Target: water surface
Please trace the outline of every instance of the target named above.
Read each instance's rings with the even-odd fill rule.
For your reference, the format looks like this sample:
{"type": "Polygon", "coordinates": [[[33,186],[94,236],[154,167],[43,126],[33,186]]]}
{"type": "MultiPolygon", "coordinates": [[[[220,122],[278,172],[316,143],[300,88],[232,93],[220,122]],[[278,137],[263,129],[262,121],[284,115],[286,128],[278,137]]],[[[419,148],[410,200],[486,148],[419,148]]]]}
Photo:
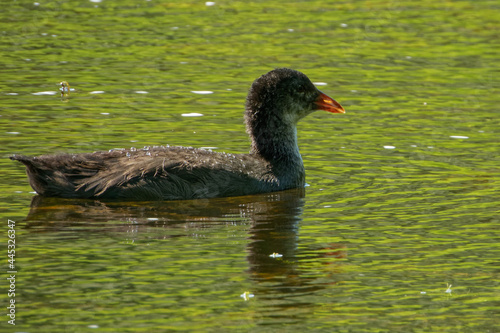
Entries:
{"type": "Polygon", "coordinates": [[[2,330],[16,332],[100,332],[203,331],[294,332],[495,332],[500,329],[499,224],[499,49],[500,5],[495,1],[293,1],[215,2],[105,1],[47,2],[16,1],[4,5],[0,17],[0,76],[1,195],[2,239],[7,244],[7,219],[16,220],[16,327],[1,321],[2,330]],[[248,152],[249,144],[242,120],[244,100],[252,80],[270,70],[283,65],[302,71],[347,109],[346,115],[315,113],[299,123],[299,142],[307,173],[307,188],[257,196],[196,201],[123,203],[39,198],[32,193],[22,167],[6,158],[13,153],[30,155],[61,152],[81,152],[168,144],[201,147],[234,153],[248,152]],[[64,80],[75,90],[61,99],[58,83],[64,80]]]}

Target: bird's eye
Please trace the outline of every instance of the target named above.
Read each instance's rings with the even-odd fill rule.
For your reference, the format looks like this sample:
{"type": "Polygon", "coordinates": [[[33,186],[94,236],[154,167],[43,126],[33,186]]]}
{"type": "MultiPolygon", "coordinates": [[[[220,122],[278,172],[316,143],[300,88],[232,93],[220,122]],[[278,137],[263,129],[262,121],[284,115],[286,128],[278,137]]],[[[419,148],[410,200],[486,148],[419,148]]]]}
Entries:
{"type": "Polygon", "coordinates": [[[302,85],[298,87],[297,92],[302,94],[303,93],[307,92],[306,91],[306,87],[303,85],[302,85]]]}

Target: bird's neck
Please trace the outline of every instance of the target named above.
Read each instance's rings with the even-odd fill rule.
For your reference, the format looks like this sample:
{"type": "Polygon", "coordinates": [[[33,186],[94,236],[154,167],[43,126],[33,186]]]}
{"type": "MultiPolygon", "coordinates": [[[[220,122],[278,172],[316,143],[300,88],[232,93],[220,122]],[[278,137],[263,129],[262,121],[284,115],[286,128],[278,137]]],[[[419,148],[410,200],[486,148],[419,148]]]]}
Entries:
{"type": "Polygon", "coordinates": [[[270,163],[275,174],[282,180],[282,185],[287,184],[294,186],[302,186],[305,181],[305,171],[301,155],[300,154],[297,139],[297,133],[295,124],[286,126],[282,122],[277,127],[272,121],[265,124],[268,126],[258,126],[247,129],[250,135],[252,143],[250,153],[258,155],[270,163]]]}
{"type": "Polygon", "coordinates": [[[300,156],[297,140],[297,136],[296,127],[291,128],[282,129],[274,128],[260,128],[252,131],[251,139],[252,143],[251,148],[251,153],[258,154],[266,160],[270,162],[290,159],[291,160],[301,160],[301,154],[300,156]]]}

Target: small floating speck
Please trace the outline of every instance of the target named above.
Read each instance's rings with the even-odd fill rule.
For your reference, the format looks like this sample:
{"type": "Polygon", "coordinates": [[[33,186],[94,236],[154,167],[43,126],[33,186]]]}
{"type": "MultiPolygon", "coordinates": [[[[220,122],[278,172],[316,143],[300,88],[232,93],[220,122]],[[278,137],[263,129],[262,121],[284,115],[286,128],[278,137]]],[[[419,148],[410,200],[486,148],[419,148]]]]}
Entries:
{"type": "Polygon", "coordinates": [[[22,191],[14,191],[14,193],[18,194],[22,193],[22,191]]]}
{"type": "Polygon", "coordinates": [[[67,97],[69,94],[71,90],[69,83],[66,81],[62,81],[58,83],[62,86],[59,89],[59,90],[61,93],[61,97],[67,97]]]}
{"type": "Polygon", "coordinates": [[[330,208],[333,206],[329,205],[325,205],[325,206],[322,207],[324,208],[330,208]]]}
{"type": "Polygon", "coordinates": [[[450,138],[461,139],[467,139],[470,137],[464,136],[450,136],[450,138]]]}
{"type": "Polygon", "coordinates": [[[208,6],[213,6],[217,3],[210,1],[209,2],[205,2],[205,5],[208,6]]]}
{"type": "Polygon", "coordinates": [[[31,61],[31,59],[27,58],[23,60],[27,61],[31,61]]]}
{"type": "Polygon", "coordinates": [[[53,37],[57,37],[57,35],[55,34],[50,35],[53,37]]]}
{"type": "Polygon", "coordinates": [[[6,93],[6,95],[12,95],[10,96],[20,95],[17,93],[6,93]]]}
{"type": "Polygon", "coordinates": [[[110,115],[110,113],[106,112],[103,112],[99,114],[103,115],[110,115]]]}
{"type": "Polygon", "coordinates": [[[351,92],[355,93],[359,92],[356,90],[351,90],[351,92]]]}
{"type": "Polygon", "coordinates": [[[410,56],[406,56],[406,59],[412,59],[412,57],[410,56]]]}
{"type": "Polygon", "coordinates": [[[427,293],[424,291],[422,291],[419,293],[425,295],[427,293]]]}
{"type": "Polygon", "coordinates": [[[217,148],[219,147],[200,147],[200,149],[209,150],[219,149],[217,148]]]}
{"type": "Polygon", "coordinates": [[[327,83],[323,82],[313,82],[314,85],[319,86],[327,86],[327,83]]]}
{"type": "Polygon", "coordinates": [[[40,92],[32,93],[32,95],[40,96],[43,95],[54,95],[58,93],[55,91],[44,91],[40,92]]]}
{"type": "Polygon", "coordinates": [[[213,91],[190,91],[195,94],[200,94],[204,95],[209,94],[213,94],[213,91]]]}
{"type": "Polygon", "coordinates": [[[99,325],[91,324],[93,325],[88,325],[87,327],[92,329],[96,329],[99,328],[99,325]]]}
{"type": "Polygon", "coordinates": [[[272,253],[272,254],[268,256],[274,258],[279,258],[283,257],[283,255],[275,252],[276,253],[272,253]]]}
{"type": "Polygon", "coordinates": [[[38,6],[41,4],[37,2],[34,2],[33,4],[34,6],[38,6]]]}
{"type": "Polygon", "coordinates": [[[339,25],[343,28],[349,27],[348,26],[348,24],[344,23],[342,23],[339,25]]]}
{"type": "Polygon", "coordinates": [[[183,61],[181,62],[179,63],[181,64],[188,64],[188,62],[183,61]]]}
{"type": "Polygon", "coordinates": [[[417,145],[411,145],[411,147],[417,147],[417,145]]]}
{"type": "Polygon", "coordinates": [[[427,102],[423,102],[423,105],[426,106],[427,104],[427,102]]]}
{"type": "Polygon", "coordinates": [[[451,290],[452,285],[450,284],[448,285],[447,283],[447,288],[445,292],[446,293],[447,293],[451,294],[452,292],[452,288],[451,290]]]}
{"type": "Polygon", "coordinates": [[[135,91],[135,93],[140,94],[147,94],[150,92],[144,91],[135,91]]]}
{"type": "Polygon", "coordinates": [[[175,26],[170,29],[172,30],[177,30],[180,28],[176,26],[175,26]]]}
{"type": "Polygon", "coordinates": [[[90,0],[90,2],[95,3],[100,3],[103,1],[101,0],[90,0]]]}
{"type": "Polygon", "coordinates": [[[426,148],[432,149],[435,147],[433,146],[429,146],[426,148]]]}
{"type": "Polygon", "coordinates": [[[255,295],[247,291],[240,295],[240,297],[241,297],[246,301],[250,298],[254,297],[255,295]]]}
{"type": "Polygon", "coordinates": [[[294,29],[287,29],[288,32],[294,32],[294,29]]]}
{"type": "Polygon", "coordinates": [[[395,146],[391,146],[387,145],[388,146],[383,146],[384,149],[395,149],[396,147],[395,146]]]}
{"type": "Polygon", "coordinates": [[[20,132],[7,132],[5,133],[15,135],[22,134],[20,132]]]}
{"type": "Polygon", "coordinates": [[[105,93],[105,91],[91,91],[90,94],[101,94],[105,93]]]}
{"type": "Polygon", "coordinates": [[[200,113],[183,113],[185,114],[181,114],[181,116],[186,117],[199,117],[204,115],[200,113]]]}
{"type": "Polygon", "coordinates": [[[160,219],[158,218],[147,218],[148,221],[157,221],[160,219]]]}

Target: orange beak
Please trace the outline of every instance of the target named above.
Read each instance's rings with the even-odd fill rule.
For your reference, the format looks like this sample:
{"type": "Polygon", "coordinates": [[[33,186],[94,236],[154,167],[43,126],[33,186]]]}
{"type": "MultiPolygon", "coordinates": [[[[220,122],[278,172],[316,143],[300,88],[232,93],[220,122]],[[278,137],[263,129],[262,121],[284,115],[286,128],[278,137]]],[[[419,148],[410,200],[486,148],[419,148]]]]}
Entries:
{"type": "Polygon", "coordinates": [[[321,92],[320,93],[320,94],[316,101],[314,102],[319,110],[323,110],[334,113],[345,113],[345,111],[343,107],[336,101],[327,95],[321,92]]]}

